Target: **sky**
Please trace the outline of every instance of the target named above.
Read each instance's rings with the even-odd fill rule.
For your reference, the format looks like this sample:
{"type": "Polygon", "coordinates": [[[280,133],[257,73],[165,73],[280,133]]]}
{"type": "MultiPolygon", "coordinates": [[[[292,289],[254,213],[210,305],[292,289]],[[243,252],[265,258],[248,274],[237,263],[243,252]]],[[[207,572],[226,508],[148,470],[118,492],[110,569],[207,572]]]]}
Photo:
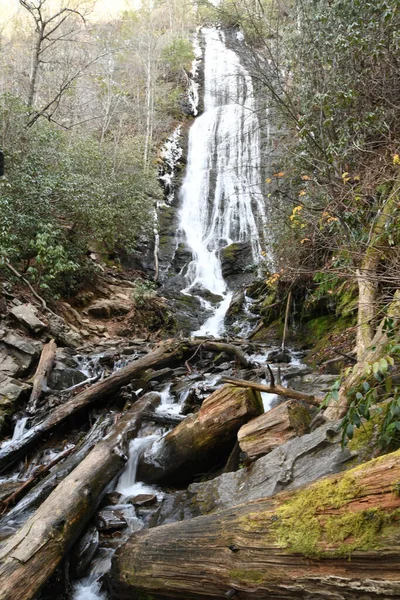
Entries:
{"type": "MultiPolygon", "coordinates": [[[[97,0],[95,10],[95,16],[98,18],[106,18],[107,16],[114,15],[126,8],[131,7],[138,7],[140,0],[97,0]]],[[[13,15],[17,11],[19,4],[18,0],[0,0],[0,23],[7,22],[13,15]]]]}

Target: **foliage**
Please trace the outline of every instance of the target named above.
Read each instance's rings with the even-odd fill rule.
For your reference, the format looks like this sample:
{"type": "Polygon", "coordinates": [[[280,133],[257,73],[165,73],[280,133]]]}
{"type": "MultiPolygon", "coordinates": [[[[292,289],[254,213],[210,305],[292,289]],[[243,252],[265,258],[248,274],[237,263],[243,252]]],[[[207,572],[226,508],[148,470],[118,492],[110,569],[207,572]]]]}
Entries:
{"type": "Polygon", "coordinates": [[[144,307],[147,303],[148,299],[154,297],[156,288],[157,287],[155,283],[151,281],[142,279],[136,279],[135,282],[135,288],[133,293],[133,297],[138,308],[144,307]]]}
{"type": "Polygon", "coordinates": [[[388,341],[383,355],[373,362],[366,362],[360,374],[358,364],[344,372],[343,377],[338,379],[332,387],[326,398],[325,403],[331,400],[338,401],[341,387],[344,379],[352,375],[356,375],[356,382],[349,390],[347,394],[349,404],[347,412],[341,423],[343,445],[352,439],[357,429],[365,429],[368,422],[372,421],[379,427],[378,438],[380,449],[388,451],[400,447],[400,388],[395,379],[395,366],[399,364],[400,356],[400,345],[396,328],[397,324],[394,318],[389,317],[384,320],[383,330],[386,334],[388,341]]]}

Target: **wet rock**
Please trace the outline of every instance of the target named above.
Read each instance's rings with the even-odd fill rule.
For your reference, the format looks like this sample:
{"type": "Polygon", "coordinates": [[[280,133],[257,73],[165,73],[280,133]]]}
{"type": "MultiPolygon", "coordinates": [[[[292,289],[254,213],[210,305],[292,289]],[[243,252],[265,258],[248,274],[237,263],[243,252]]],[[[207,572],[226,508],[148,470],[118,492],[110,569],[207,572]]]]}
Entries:
{"type": "Polygon", "coordinates": [[[140,494],[135,496],[127,498],[127,502],[140,507],[145,506],[149,506],[154,504],[157,503],[157,496],[154,494],[140,494]]]}
{"type": "Polygon", "coordinates": [[[283,350],[274,350],[269,353],[267,357],[267,362],[276,363],[290,363],[291,361],[291,356],[289,351],[283,350]]]}
{"type": "Polygon", "coordinates": [[[9,427],[11,417],[17,409],[19,403],[26,399],[31,389],[30,385],[21,382],[17,380],[6,376],[0,373],[0,433],[5,433],[9,427]]]}
{"type": "Polygon", "coordinates": [[[211,292],[211,291],[199,284],[197,284],[191,288],[190,292],[192,295],[199,296],[210,303],[214,306],[218,304],[223,300],[223,296],[218,295],[211,292]]]}
{"type": "Polygon", "coordinates": [[[251,243],[249,242],[235,242],[221,249],[220,256],[223,276],[226,277],[244,272],[253,262],[252,256],[251,243]]]}
{"type": "Polygon", "coordinates": [[[177,247],[171,263],[171,268],[177,273],[181,272],[185,273],[185,268],[193,259],[192,251],[190,249],[184,242],[180,242],[177,247]]]}
{"type": "Polygon", "coordinates": [[[123,497],[122,494],[116,491],[106,493],[103,499],[102,504],[104,506],[114,506],[120,504],[123,497]]]}
{"type": "Polygon", "coordinates": [[[187,500],[186,492],[177,492],[179,493],[165,495],[160,506],[150,519],[148,524],[149,528],[157,527],[162,524],[172,523],[175,522],[190,518],[195,515],[189,503],[187,500]]]}
{"type": "Polygon", "coordinates": [[[231,507],[243,502],[273,495],[283,490],[291,490],[321,478],[327,475],[339,472],[347,468],[349,460],[355,456],[347,449],[341,449],[341,432],[337,424],[329,423],[302,437],[292,439],[256,461],[247,469],[242,469],[234,473],[226,473],[208,482],[190,485],[188,489],[193,508],[201,515],[217,509],[231,507]]]}
{"type": "Polygon", "coordinates": [[[113,510],[102,510],[97,513],[95,520],[95,524],[99,531],[103,532],[107,532],[121,530],[127,527],[127,522],[125,518],[117,512],[113,510]]]}
{"type": "Polygon", "coordinates": [[[238,290],[233,296],[225,316],[225,324],[231,324],[237,319],[243,308],[245,300],[245,295],[244,291],[238,290]]]}
{"type": "Polygon", "coordinates": [[[38,318],[36,308],[31,304],[22,304],[14,307],[10,310],[10,314],[20,323],[29,330],[36,334],[37,334],[43,331],[47,328],[46,324],[38,318]]]}
{"type": "Polygon", "coordinates": [[[83,577],[93,558],[99,546],[99,534],[95,526],[91,526],[85,534],[74,547],[71,554],[70,564],[72,568],[72,573],[73,577],[78,578],[83,577]]]}
{"type": "Polygon", "coordinates": [[[82,372],[77,369],[71,368],[64,364],[57,361],[54,365],[47,383],[49,388],[60,391],[65,390],[82,382],[88,378],[82,372]]]}

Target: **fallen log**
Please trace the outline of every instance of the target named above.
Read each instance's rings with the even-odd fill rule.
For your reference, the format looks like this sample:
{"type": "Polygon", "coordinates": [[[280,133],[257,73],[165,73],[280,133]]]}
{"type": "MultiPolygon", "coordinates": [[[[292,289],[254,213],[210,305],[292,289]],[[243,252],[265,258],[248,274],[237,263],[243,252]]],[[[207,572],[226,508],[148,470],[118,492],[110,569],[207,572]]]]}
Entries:
{"type": "MultiPolygon", "coordinates": [[[[105,379],[96,383],[55,409],[44,421],[28,430],[22,437],[17,440],[9,442],[0,449],[0,473],[4,472],[7,468],[23,456],[41,439],[68,418],[84,408],[109,395],[139,376],[148,369],[157,367],[159,369],[177,363],[183,363],[193,350],[201,346],[205,347],[205,342],[200,340],[185,340],[164,343],[148,354],[129,364],[105,379]]],[[[232,355],[237,356],[237,348],[224,344],[225,350],[220,350],[221,345],[210,342],[209,350],[227,352],[227,347],[232,348],[232,355]]]]}
{"type": "Polygon", "coordinates": [[[45,383],[49,376],[55,359],[57,346],[53,338],[51,341],[44,345],[36,372],[34,378],[33,386],[26,410],[27,413],[31,415],[35,413],[38,401],[42,393],[45,383]]]}
{"type": "Polygon", "coordinates": [[[12,536],[0,550],[0,600],[31,600],[50,576],[76,540],[95,511],[109,483],[123,468],[127,460],[128,443],[136,434],[140,427],[142,412],[155,406],[159,401],[158,394],[151,394],[149,398],[144,397],[135,404],[133,408],[120,419],[107,437],[93,448],[89,454],[70,475],[63,480],[40,507],[16,534],[12,536]]]}
{"type": "Polygon", "coordinates": [[[6,524],[10,521],[14,523],[22,513],[26,513],[37,507],[42,501],[46,499],[57,486],[89,453],[96,444],[104,437],[112,422],[111,415],[99,418],[84,438],[73,451],[72,455],[52,469],[50,473],[41,481],[35,485],[23,499],[19,501],[17,505],[9,511],[7,515],[2,519],[2,525],[6,524]]]}
{"type": "Polygon", "coordinates": [[[230,452],[235,442],[237,432],[242,425],[263,412],[260,396],[252,390],[228,386],[224,386],[207,398],[203,403],[200,410],[197,414],[189,416],[181,423],[160,440],[156,442],[156,452],[144,453],[139,461],[137,479],[152,483],[168,480],[168,483],[192,480],[194,476],[206,471],[216,464],[215,455],[217,451],[220,459],[224,459],[224,454],[230,452]]]}
{"type": "Polygon", "coordinates": [[[250,459],[257,458],[266,454],[294,437],[307,433],[311,418],[309,413],[303,405],[296,401],[287,401],[259,416],[241,427],[238,433],[238,440],[241,450],[247,454],[250,459]]]}
{"type": "Polygon", "coordinates": [[[338,475],[332,476],[300,490],[281,493],[269,498],[254,501],[193,519],[165,525],[134,534],[115,554],[109,581],[113,599],[125,600],[154,594],[158,598],[204,600],[212,598],[239,598],[245,600],[294,600],[316,598],[323,600],[347,600],[400,598],[400,531],[399,522],[400,496],[397,490],[400,477],[400,450],[338,475]]]}
{"type": "Polygon", "coordinates": [[[222,382],[230,383],[238,387],[247,387],[262,392],[266,392],[296,400],[299,400],[315,406],[319,406],[323,403],[324,399],[313,395],[308,394],[289,388],[279,385],[270,386],[256,382],[238,379],[230,377],[223,377],[222,382]]]}

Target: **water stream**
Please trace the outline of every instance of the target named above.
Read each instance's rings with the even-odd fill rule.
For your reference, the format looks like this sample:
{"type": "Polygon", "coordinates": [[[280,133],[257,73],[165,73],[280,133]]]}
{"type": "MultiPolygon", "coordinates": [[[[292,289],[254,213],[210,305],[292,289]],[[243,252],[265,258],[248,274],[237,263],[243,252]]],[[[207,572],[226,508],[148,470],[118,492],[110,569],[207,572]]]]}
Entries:
{"type": "Polygon", "coordinates": [[[204,113],[195,120],[190,132],[187,170],[181,190],[180,226],[192,251],[193,259],[187,270],[188,285],[184,294],[199,287],[223,298],[215,312],[194,335],[220,335],[223,331],[223,320],[232,295],[223,276],[221,261],[221,249],[235,242],[248,243],[251,247],[252,260],[256,263],[260,260],[263,243],[262,234],[265,217],[264,201],[261,191],[261,157],[259,131],[252,80],[235,52],[228,48],[224,33],[216,29],[202,29],[205,43],[204,68],[205,72],[204,113]]]}

